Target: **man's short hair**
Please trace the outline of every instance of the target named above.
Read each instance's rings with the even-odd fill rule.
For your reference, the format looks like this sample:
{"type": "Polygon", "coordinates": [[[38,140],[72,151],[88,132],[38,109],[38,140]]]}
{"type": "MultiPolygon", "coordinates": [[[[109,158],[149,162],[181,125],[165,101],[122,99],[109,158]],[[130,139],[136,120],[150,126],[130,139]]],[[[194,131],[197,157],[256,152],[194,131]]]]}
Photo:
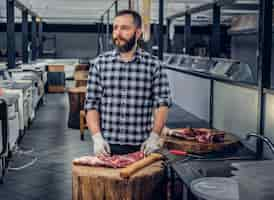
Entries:
{"type": "Polygon", "coordinates": [[[141,28],[142,26],[142,19],[139,13],[133,10],[125,9],[127,10],[122,10],[117,13],[115,17],[126,15],[131,15],[133,18],[134,23],[137,28],[141,28]]]}

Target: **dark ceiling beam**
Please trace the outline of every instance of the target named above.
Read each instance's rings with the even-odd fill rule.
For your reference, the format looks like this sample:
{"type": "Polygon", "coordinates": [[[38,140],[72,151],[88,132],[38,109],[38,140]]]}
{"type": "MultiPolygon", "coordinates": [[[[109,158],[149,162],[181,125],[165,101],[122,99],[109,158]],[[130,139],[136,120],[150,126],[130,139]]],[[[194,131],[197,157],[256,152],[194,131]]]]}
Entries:
{"type": "Polygon", "coordinates": [[[27,10],[30,15],[32,16],[39,17],[39,15],[25,6],[25,5],[18,0],[15,0],[15,7],[21,10],[22,11],[27,10]]]}
{"type": "Polygon", "coordinates": [[[187,13],[192,14],[199,13],[205,11],[207,11],[213,9],[214,3],[207,3],[209,4],[204,4],[200,6],[192,8],[191,9],[187,11],[187,13]]]}
{"type": "Polygon", "coordinates": [[[103,16],[108,13],[110,9],[111,9],[114,5],[116,10],[116,5],[118,9],[118,0],[114,0],[110,6],[108,6],[110,7],[106,9],[101,16],[103,16]]]}

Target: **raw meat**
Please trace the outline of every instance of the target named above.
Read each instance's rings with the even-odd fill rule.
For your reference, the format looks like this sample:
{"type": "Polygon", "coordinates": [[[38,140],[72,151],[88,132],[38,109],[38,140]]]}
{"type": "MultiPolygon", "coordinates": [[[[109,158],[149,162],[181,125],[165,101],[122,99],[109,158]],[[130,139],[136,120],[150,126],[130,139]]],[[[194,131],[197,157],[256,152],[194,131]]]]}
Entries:
{"type": "Polygon", "coordinates": [[[95,166],[99,166],[104,165],[104,162],[99,159],[98,157],[94,156],[84,156],[73,160],[74,165],[75,164],[86,165],[95,166]]]}
{"type": "Polygon", "coordinates": [[[222,131],[220,131],[209,129],[205,129],[200,128],[202,129],[197,129],[195,130],[196,136],[196,140],[201,143],[217,143],[224,142],[224,134],[226,134],[222,131]]]}
{"type": "Polygon", "coordinates": [[[175,131],[171,130],[169,133],[169,135],[178,137],[182,138],[186,140],[192,141],[196,141],[200,143],[215,143],[224,142],[224,134],[226,134],[222,131],[215,130],[211,129],[201,128],[182,128],[184,129],[173,130],[175,131]]]}
{"type": "Polygon", "coordinates": [[[193,129],[191,128],[185,128],[183,129],[178,130],[174,131],[171,131],[170,135],[173,136],[179,137],[184,139],[187,140],[195,140],[196,135],[193,129]]]}
{"type": "Polygon", "coordinates": [[[144,158],[144,153],[139,151],[139,152],[132,153],[124,155],[103,156],[84,156],[77,159],[74,159],[73,162],[75,164],[81,165],[98,166],[102,166],[114,168],[120,168],[125,167],[143,158],[144,158]]]}

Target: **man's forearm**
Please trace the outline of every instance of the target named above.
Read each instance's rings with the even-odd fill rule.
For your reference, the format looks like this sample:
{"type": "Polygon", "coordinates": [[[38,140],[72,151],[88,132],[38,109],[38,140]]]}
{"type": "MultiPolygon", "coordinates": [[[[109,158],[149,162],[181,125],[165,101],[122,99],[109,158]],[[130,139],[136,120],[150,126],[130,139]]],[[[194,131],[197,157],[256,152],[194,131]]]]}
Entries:
{"type": "Polygon", "coordinates": [[[162,106],[160,107],[154,111],[154,122],[152,131],[156,133],[160,134],[165,125],[167,119],[168,113],[168,107],[164,106],[162,106]]]}
{"type": "Polygon", "coordinates": [[[95,134],[101,132],[100,125],[100,115],[98,111],[96,110],[89,110],[87,113],[87,114],[86,118],[88,127],[91,133],[91,134],[95,134]]]}

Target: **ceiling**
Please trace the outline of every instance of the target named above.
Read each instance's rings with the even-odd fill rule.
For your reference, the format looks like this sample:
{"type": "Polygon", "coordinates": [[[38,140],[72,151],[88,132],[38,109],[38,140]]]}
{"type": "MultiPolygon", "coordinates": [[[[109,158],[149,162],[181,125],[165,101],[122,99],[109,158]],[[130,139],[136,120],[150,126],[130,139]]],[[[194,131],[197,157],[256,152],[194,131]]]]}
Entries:
{"type": "MultiPolygon", "coordinates": [[[[87,24],[94,23],[99,21],[100,17],[112,4],[114,0],[18,0],[28,8],[39,15],[45,22],[50,23],[59,23],[82,24],[87,24]]],[[[166,17],[179,12],[185,11],[187,7],[196,7],[203,4],[210,3],[214,2],[214,0],[164,0],[164,17],[166,17]]],[[[193,15],[192,19],[194,23],[206,23],[206,24],[211,22],[212,11],[208,11],[193,15]]],[[[236,10],[222,10],[222,21],[229,21],[232,15],[256,13],[258,11],[236,10]]],[[[159,0],[152,0],[151,11],[151,18],[152,22],[158,22],[158,4],[159,0]]],[[[0,20],[5,23],[6,20],[6,0],[0,0],[0,20]]],[[[235,0],[235,4],[257,4],[259,0],[235,0]]],[[[128,8],[128,0],[119,0],[118,7],[119,10],[128,8]]],[[[134,9],[140,11],[143,0],[134,0],[134,9]]],[[[16,9],[16,21],[21,22],[21,11],[18,9],[16,9]]],[[[114,15],[114,6],[110,11],[110,19],[112,19],[114,15]]],[[[183,18],[176,19],[176,23],[184,23],[183,18]]]]}

